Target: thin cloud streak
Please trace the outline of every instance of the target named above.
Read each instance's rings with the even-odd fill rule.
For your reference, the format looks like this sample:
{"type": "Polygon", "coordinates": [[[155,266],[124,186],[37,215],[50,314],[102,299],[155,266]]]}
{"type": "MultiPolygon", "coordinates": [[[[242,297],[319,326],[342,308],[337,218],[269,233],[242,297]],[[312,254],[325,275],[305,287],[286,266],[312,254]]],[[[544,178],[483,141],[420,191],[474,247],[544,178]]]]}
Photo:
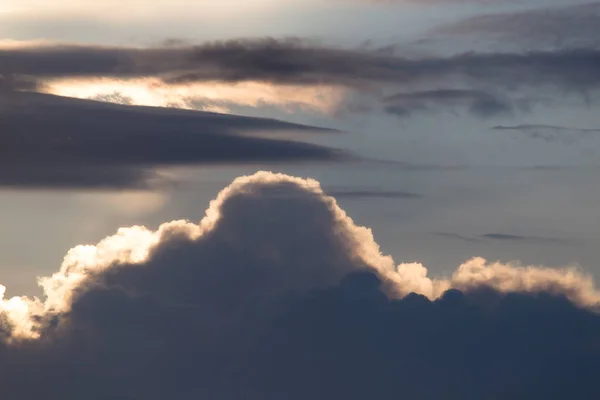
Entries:
{"type": "Polygon", "coordinates": [[[534,236],[521,235],[502,233],[488,233],[476,235],[466,235],[448,232],[434,232],[433,234],[437,236],[443,237],[448,239],[459,240],[467,242],[501,241],[517,243],[536,244],[572,245],[573,241],[561,238],[554,237],[534,236]]]}
{"type": "Polygon", "coordinates": [[[576,141],[586,138],[596,136],[600,133],[600,129],[588,128],[577,128],[551,125],[537,124],[524,124],[511,126],[501,125],[490,128],[495,131],[516,132],[535,140],[543,140],[549,143],[552,142],[557,142],[565,144],[571,144],[576,141]]]}
{"type": "Polygon", "coordinates": [[[600,43],[600,36],[597,27],[600,23],[600,3],[583,4],[542,7],[531,10],[503,13],[479,15],[450,25],[437,28],[431,33],[433,37],[438,36],[442,37],[462,35],[518,46],[524,48],[536,49],[544,48],[554,50],[559,49],[596,48],[600,43]]]}
{"type": "Polygon", "coordinates": [[[385,109],[388,113],[403,117],[409,116],[414,113],[423,112],[438,112],[445,109],[455,112],[464,109],[472,115],[485,118],[497,116],[503,116],[510,115],[513,111],[513,107],[508,99],[504,99],[487,92],[473,90],[453,89],[439,89],[424,91],[399,93],[385,99],[385,109]]]}

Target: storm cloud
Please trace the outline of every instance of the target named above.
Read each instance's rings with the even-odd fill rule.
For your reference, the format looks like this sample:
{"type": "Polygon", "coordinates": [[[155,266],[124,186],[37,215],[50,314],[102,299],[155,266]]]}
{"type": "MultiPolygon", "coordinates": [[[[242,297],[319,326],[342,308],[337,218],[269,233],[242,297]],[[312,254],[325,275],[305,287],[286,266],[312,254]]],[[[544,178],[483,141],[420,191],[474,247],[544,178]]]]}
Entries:
{"type": "Polygon", "coordinates": [[[147,188],[164,179],[153,170],[159,167],[199,164],[296,161],[334,161],[343,158],[343,153],[332,149],[298,141],[255,137],[253,133],[318,131],[320,129],[275,120],[183,110],[119,105],[26,92],[5,91],[0,93],[0,187],[39,188],[147,188]]]}
{"type": "Polygon", "coordinates": [[[348,398],[494,399],[593,398],[597,392],[595,380],[600,361],[598,346],[600,296],[591,279],[574,269],[551,269],[491,263],[477,257],[460,266],[450,279],[429,279],[426,268],[417,263],[395,265],[390,256],[382,255],[369,229],[357,226],[314,181],[264,172],[234,180],[211,204],[201,222],[173,221],[155,231],[142,227],[123,228],[95,246],[79,246],[68,252],[58,273],[40,280],[45,293],[43,299],[15,298],[2,300],[4,341],[0,342],[0,381],[6,398],[89,399],[183,399],[192,397],[265,399],[348,398]]]}

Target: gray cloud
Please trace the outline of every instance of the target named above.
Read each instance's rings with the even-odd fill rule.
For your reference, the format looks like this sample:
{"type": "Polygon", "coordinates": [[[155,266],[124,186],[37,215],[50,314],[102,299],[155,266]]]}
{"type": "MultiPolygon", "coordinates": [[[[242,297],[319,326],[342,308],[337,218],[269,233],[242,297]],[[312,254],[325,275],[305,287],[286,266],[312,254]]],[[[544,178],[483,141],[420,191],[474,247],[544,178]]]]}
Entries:
{"type": "Polygon", "coordinates": [[[469,242],[476,242],[481,240],[481,238],[468,236],[455,233],[447,232],[433,232],[432,234],[436,236],[445,237],[443,238],[459,240],[469,242]]]}
{"type": "Polygon", "coordinates": [[[151,170],[157,167],[195,164],[222,163],[301,161],[331,161],[343,158],[343,153],[325,147],[294,141],[253,137],[251,132],[280,131],[304,131],[318,129],[274,120],[181,110],[126,106],[33,93],[17,92],[0,93],[0,165],[0,186],[32,188],[39,187],[120,188],[125,187],[144,188],[161,178],[151,170]]]}
{"type": "Polygon", "coordinates": [[[550,125],[536,124],[521,124],[523,125],[504,126],[502,125],[493,127],[492,130],[498,131],[517,132],[532,139],[536,139],[543,140],[547,142],[557,142],[565,144],[570,144],[581,139],[600,134],[600,129],[580,128],[576,128],[550,125]]]}
{"type": "Polygon", "coordinates": [[[153,231],[140,227],[125,228],[97,245],[71,249],[58,273],[41,280],[46,295],[43,301],[24,298],[4,299],[0,304],[4,337],[13,339],[0,341],[0,381],[4,396],[21,400],[130,399],[142,400],[203,398],[294,399],[341,397],[347,399],[382,398],[460,399],[471,398],[499,399],[592,398],[597,394],[596,378],[599,359],[600,316],[595,312],[600,296],[590,280],[576,271],[489,264],[478,258],[463,264],[447,282],[428,279],[424,267],[417,264],[394,265],[391,259],[382,255],[369,230],[355,225],[333,200],[325,196],[315,181],[264,172],[238,179],[217,196],[200,224],[174,220],[153,231]]]}
{"type": "Polygon", "coordinates": [[[530,10],[505,13],[478,15],[448,26],[439,28],[434,31],[434,35],[466,35],[480,39],[484,38],[526,48],[547,48],[551,49],[566,48],[597,48],[600,44],[600,34],[597,28],[600,23],[600,3],[591,3],[565,6],[560,6],[541,8],[530,10]]]}
{"type": "MultiPolygon", "coordinates": [[[[196,46],[170,46],[150,48],[140,48],[61,45],[15,47],[0,49],[0,74],[7,76],[21,76],[41,80],[59,77],[115,77],[120,78],[157,77],[171,85],[184,85],[196,82],[218,81],[223,82],[260,81],[276,84],[313,85],[329,84],[348,87],[370,95],[379,91],[407,89],[415,94],[405,95],[404,102],[434,102],[439,106],[464,102],[471,112],[480,115],[497,114],[509,107],[509,102],[519,102],[510,96],[533,89],[539,98],[539,92],[584,94],[597,89],[600,82],[600,50],[589,48],[503,53],[468,53],[444,57],[433,56],[417,58],[360,49],[345,49],[322,46],[297,39],[278,40],[272,39],[249,39],[210,43],[196,46]],[[443,89],[436,94],[432,87],[445,87],[450,82],[462,82],[462,90],[443,89]],[[499,97],[504,91],[506,99],[499,97]]],[[[390,110],[398,112],[405,109],[391,105],[390,110]]]]}
{"type": "Polygon", "coordinates": [[[0,189],[38,190],[42,189],[57,190],[83,189],[88,190],[113,190],[117,189],[146,190],[166,188],[174,183],[164,176],[150,169],[139,168],[134,166],[121,166],[117,167],[97,165],[59,165],[34,165],[28,166],[22,165],[16,166],[0,162],[4,166],[0,170],[0,189]]]}
{"type": "Polygon", "coordinates": [[[25,78],[21,76],[7,75],[0,75],[0,94],[8,92],[17,90],[34,91],[40,89],[39,84],[34,80],[25,78]]]}
{"type": "Polygon", "coordinates": [[[388,97],[385,101],[385,110],[389,113],[401,116],[408,116],[416,112],[433,112],[447,109],[455,112],[460,110],[465,109],[472,115],[480,117],[490,117],[510,114],[513,108],[509,100],[502,99],[487,92],[472,90],[450,89],[435,90],[401,93],[388,97]]]}
{"type": "Polygon", "coordinates": [[[494,233],[489,233],[481,235],[482,238],[487,239],[499,240],[503,241],[524,242],[536,243],[559,244],[566,244],[570,242],[560,238],[556,238],[533,236],[527,236],[510,234],[494,233]]]}
{"type": "Polygon", "coordinates": [[[434,235],[450,239],[454,239],[469,242],[481,242],[487,240],[528,243],[553,244],[567,245],[573,243],[572,241],[561,238],[552,237],[534,236],[519,235],[502,233],[488,233],[471,236],[448,232],[435,232],[434,235]]]}

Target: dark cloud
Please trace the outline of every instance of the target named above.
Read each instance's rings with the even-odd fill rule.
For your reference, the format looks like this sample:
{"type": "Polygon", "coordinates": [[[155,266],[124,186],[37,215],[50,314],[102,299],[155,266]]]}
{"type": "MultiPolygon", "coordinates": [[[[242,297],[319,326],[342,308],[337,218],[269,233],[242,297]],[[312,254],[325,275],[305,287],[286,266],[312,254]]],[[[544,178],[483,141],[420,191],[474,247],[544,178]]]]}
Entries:
{"type": "Polygon", "coordinates": [[[480,39],[484,38],[524,48],[546,48],[550,49],[569,48],[597,48],[600,44],[600,34],[597,28],[600,24],[600,3],[595,3],[548,7],[516,12],[480,15],[475,16],[451,25],[436,29],[434,35],[466,35],[480,39]]]}
{"type": "Polygon", "coordinates": [[[43,81],[50,78],[95,77],[133,78],[155,77],[170,85],[185,85],[196,82],[218,81],[223,82],[259,81],[277,84],[310,85],[334,85],[348,87],[371,95],[380,91],[408,89],[412,94],[404,94],[404,102],[409,101],[414,107],[389,106],[389,111],[401,114],[434,103],[440,106],[463,104],[475,115],[496,115],[510,109],[510,103],[519,92],[534,89],[539,98],[539,92],[584,94],[597,89],[600,83],[600,50],[594,47],[561,50],[496,53],[492,52],[468,53],[449,56],[409,57],[375,50],[334,48],[297,39],[278,40],[272,39],[247,39],[210,43],[194,46],[187,45],[146,48],[57,45],[11,47],[0,50],[0,73],[9,76],[22,76],[43,81]],[[460,82],[463,90],[440,90],[431,88],[448,86],[448,82],[460,82]],[[499,95],[505,92],[506,99],[499,95]]]}
{"type": "Polygon", "coordinates": [[[486,118],[501,115],[509,115],[513,110],[510,100],[506,100],[485,92],[472,90],[450,89],[435,90],[401,93],[388,97],[385,101],[385,110],[389,113],[401,116],[408,116],[416,112],[438,112],[441,110],[459,111],[465,109],[472,115],[486,118]]]}
{"type": "Polygon", "coordinates": [[[390,259],[381,255],[369,230],[355,226],[331,198],[324,196],[317,182],[261,172],[255,176],[239,178],[219,195],[199,225],[179,220],[163,225],[156,233],[140,227],[126,228],[95,246],[71,249],[58,273],[42,281],[47,297],[44,303],[29,299],[10,299],[0,303],[5,319],[4,332],[14,340],[0,342],[0,382],[5,398],[22,400],[129,399],[139,400],[204,398],[217,399],[396,398],[425,399],[535,399],[566,398],[591,399],[597,396],[597,372],[600,365],[600,317],[594,310],[600,299],[591,281],[575,272],[483,264],[477,258],[460,267],[451,279],[437,288],[418,264],[402,264],[395,269],[390,259]],[[41,337],[27,339],[32,324],[41,337]],[[30,321],[22,305],[27,304],[33,317],[30,321]]]}
{"type": "Polygon", "coordinates": [[[563,87],[576,87],[597,86],[600,81],[598,66],[600,62],[600,52],[595,49],[568,50],[553,52],[502,53],[468,53],[449,57],[412,59],[366,51],[341,49],[308,44],[298,40],[261,39],[218,42],[196,46],[152,48],[138,48],[59,45],[2,49],[0,53],[0,73],[38,77],[71,77],[100,76],[123,77],[158,76],[171,83],[181,83],[216,80],[230,82],[253,80],[294,84],[314,84],[325,83],[358,86],[376,82],[412,83],[454,77],[495,82],[510,86],[547,84],[563,87]]]}
{"type": "Polygon", "coordinates": [[[492,130],[498,131],[517,132],[532,139],[536,139],[543,140],[547,142],[557,142],[565,144],[570,144],[581,139],[600,134],[600,129],[578,128],[538,124],[524,124],[522,125],[504,126],[502,125],[493,127],[492,130]]]}
{"type": "Polygon", "coordinates": [[[480,242],[484,240],[494,240],[512,242],[530,243],[551,244],[561,244],[563,245],[572,244],[572,241],[566,239],[553,237],[533,236],[520,235],[500,233],[489,233],[471,236],[447,232],[435,232],[434,234],[437,236],[469,242],[480,242]]]}
{"type": "Polygon", "coordinates": [[[33,91],[41,89],[40,84],[33,79],[25,78],[21,76],[16,76],[8,74],[9,75],[0,75],[0,95],[10,92],[15,91],[33,91]]]}
{"type": "Polygon", "coordinates": [[[0,169],[0,188],[24,190],[29,189],[35,190],[44,189],[59,190],[63,189],[112,190],[118,189],[145,190],[165,188],[175,183],[171,181],[165,176],[150,169],[139,168],[134,166],[123,166],[113,167],[109,165],[50,165],[46,164],[28,166],[24,165],[5,167],[8,163],[0,163],[4,167],[0,169]]]}
{"type": "Polygon", "coordinates": [[[332,161],[342,157],[341,153],[331,149],[297,141],[253,137],[252,132],[281,131],[305,131],[318,129],[274,120],[173,109],[125,106],[25,92],[7,92],[0,95],[0,186],[19,187],[64,187],[97,188],[144,187],[159,177],[151,169],[158,167],[190,164],[293,161],[332,161]]]}
{"type": "Polygon", "coordinates": [[[544,237],[534,236],[527,236],[510,234],[496,233],[489,233],[481,235],[482,238],[487,239],[516,242],[542,243],[553,244],[565,244],[569,243],[569,241],[559,238],[544,237]]]}

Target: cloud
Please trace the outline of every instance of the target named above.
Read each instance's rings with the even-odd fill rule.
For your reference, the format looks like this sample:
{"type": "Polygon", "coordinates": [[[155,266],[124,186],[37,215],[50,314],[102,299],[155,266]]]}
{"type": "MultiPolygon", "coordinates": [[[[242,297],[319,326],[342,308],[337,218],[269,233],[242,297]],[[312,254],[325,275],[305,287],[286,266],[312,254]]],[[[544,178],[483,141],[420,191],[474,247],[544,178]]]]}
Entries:
{"type": "Polygon", "coordinates": [[[589,277],[573,269],[555,269],[491,263],[477,257],[460,266],[449,280],[428,279],[426,267],[416,263],[395,265],[390,257],[382,255],[369,229],[357,226],[320,187],[317,181],[261,172],[237,179],[214,199],[201,222],[173,221],[153,231],[143,227],[122,228],[95,246],[80,246],[70,250],[57,274],[40,280],[45,293],[43,299],[15,298],[2,300],[5,342],[0,342],[0,381],[6,398],[89,399],[235,398],[272,399],[398,397],[433,399],[491,398],[592,398],[595,394],[597,368],[600,364],[600,316],[596,313],[600,295],[589,277]]]}
{"type": "Polygon", "coordinates": [[[492,240],[512,242],[534,243],[549,244],[564,244],[562,245],[572,244],[572,242],[562,238],[554,237],[532,236],[520,235],[501,233],[488,233],[472,236],[446,232],[434,232],[433,234],[437,236],[469,242],[480,242],[484,240],[492,240]]]}
{"type": "MultiPolygon", "coordinates": [[[[342,88],[385,107],[393,93],[405,93],[395,101],[410,104],[409,111],[431,105],[454,108],[460,103],[477,116],[497,115],[520,105],[521,99],[547,92],[549,98],[558,93],[587,94],[597,89],[600,83],[600,52],[596,47],[570,48],[553,51],[503,52],[471,52],[448,56],[407,57],[397,54],[375,50],[341,48],[317,44],[296,38],[279,40],[267,38],[211,42],[199,45],[187,45],[148,47],[112,47],[88,45],[51,44],[10,45],[0,49],[0,75],[12,77],[23,77],[40,82],[51,82],[57,79],[63,80],[108,78],[122,80],[141,79],[154,79],[169,87],[185,87],[202,84],[230,85],[243,84],[315,88],[325,86],[335,91],[342,88]],[[461,89],[443,89],[451,83],[461,82],[461,89]]],[[[341,91],[326,102],[300,100],[305,104],[317,103],[317,107],[331,108],[333,103],[352,108],[351,93],[341,91]],[[336,97],[346,96],[346,103],[336,97]]],[[[391,104],[390,110],[406,112],[405,108],[391,104]]]]}
{"type": "Polygon", "coordinates": [[[5,76],[0,75],[0,94],[17,90],[35,91],[40,89],[39,84],[33,80],[21,77],[9,75],[5,76]]]}
{"type": "Polygon", "coordinates": [[[434,35],[444,36],[449,35],[464,35],[481,39],[493,40],[505,44],[516,45],[522,48],[545,48],[549,49],[586,48],[597,48],[600,43],[600,35],[596,27],[600,24],[600,3],[553,6],[514,12],[478,15],[447,26],[435,29],[434,35]]]}
{"type": "Polygon", "coordinates": [[[347,89],[315,86],[282,85],[254,82],[243,82],[234,84],[213,82],[196,83],[183,86],[179,85],[168,85],[155,78],[143,78],[132,80],[104,78],[97,79],[59,79],[46,82],[44,92],[69,97],[86,98],[123,104],[196,109],[205,111],[220,110],[226,113],[237,106],[257,108],[271,106],[288,113],[297,113],[301,111],[314,111],[329,115],[335,114],[348,91],[347,89]]]}
{"type": "Polygon", "coordinates": [[[310,44],[298,39],[248,39],[209,43],[195,46],[173,46],[149,48],[107,47],[88,45],[52,45],[9,47],[0,51],[0,73],[7,75],[22,75],[41,78],[80,77],[113,77],[124,78],[156,76],[171,84],[212,81],[229,82],[257,81],[284,84],[310,84],[327,83],[335,85],[363,86],[375,82],[391,82],[404,83],[456,76],[474,80],[490,80],[512,85],[549,84],[560,86],[598,85],[598,75],[595,68],[600,57],[596,49],[567,50],[554,52],[500,53],[468,53],[449,57],[405,58],[393,55],[383,55],[375,51],[344,49],[310,44]]]}
{"type": "Polygon", "coordinates": [[[476,242],[481,240],[481,238],[477,237],[473,237],[456,233],[446,232],[432,232],[432,236],[433,235],[449,239],[453,239],[458,240],[469,242],[476,242]]]}
{"type": "Polygon", "coordinates": [[[447,109],[453,111],[465,109],[472,115],[486,118],[501,115],[509,115],[513,111],[510,101],[499,98],[489,93],[472,90],[450,89],[435,90],[401,93],[388,97],[385,101],[385,110],[389,113],[400,116],[409,116],[415,112],[434,112],[447,109]]]}
{"type": "Polygon", "coordinates": [[[320,129],[275,120],[160,108],[136,107],[73,99],[48,95],[13,91],[0,94],[0,187],[39,188],[148,188],[165,179],[153,171],[155,168],[181,165],[218,163],[301,161],[334,161],[343,157],[341,152],[324,147],[292,140],[257,137],[261,132],[315,132],[320,129]]]}
{"type": "Polygon", "coordinates": [[[524,124],[518,125],[507,126],[501,125],[493,127],[492,130],[498,131],[517,132],[522,134],[532,139],[536,139],[543,140],[549,143],[552,142],[557,142],[565,144],[570,144],[579,140],[600,134],[600,129],[580,128],[565,127],[561,126],[537,124],[524,124]]]}
{"type": "Polygon", "coordinates": [[[73,189],[111,190],[120,189],[145,190],[166,188],[172,184],[166,176],[152,170],[127,166],[114,167],[98,165],[87,166],[83,165],[71,165],[67,164],[59,166],[47,165],[35,165],[29,166],[23,165],[11,166],[9,161],[0,162],[3,167],[0,171],[0,188],[9,188],[23,190],[31,190],[50,189],[54,190],[73,189]]]}
{"type": "Polygon", "coordinates": [[[501,240],[503,241],[520,242],[538,242],[542,243],[557,244],[566,243],[566,241],[562,239],[558,238],[554,238],[533,236],[527,236],[510,234],[496,233],[488,233],[480,236],[485,239],[501,240]]]}

